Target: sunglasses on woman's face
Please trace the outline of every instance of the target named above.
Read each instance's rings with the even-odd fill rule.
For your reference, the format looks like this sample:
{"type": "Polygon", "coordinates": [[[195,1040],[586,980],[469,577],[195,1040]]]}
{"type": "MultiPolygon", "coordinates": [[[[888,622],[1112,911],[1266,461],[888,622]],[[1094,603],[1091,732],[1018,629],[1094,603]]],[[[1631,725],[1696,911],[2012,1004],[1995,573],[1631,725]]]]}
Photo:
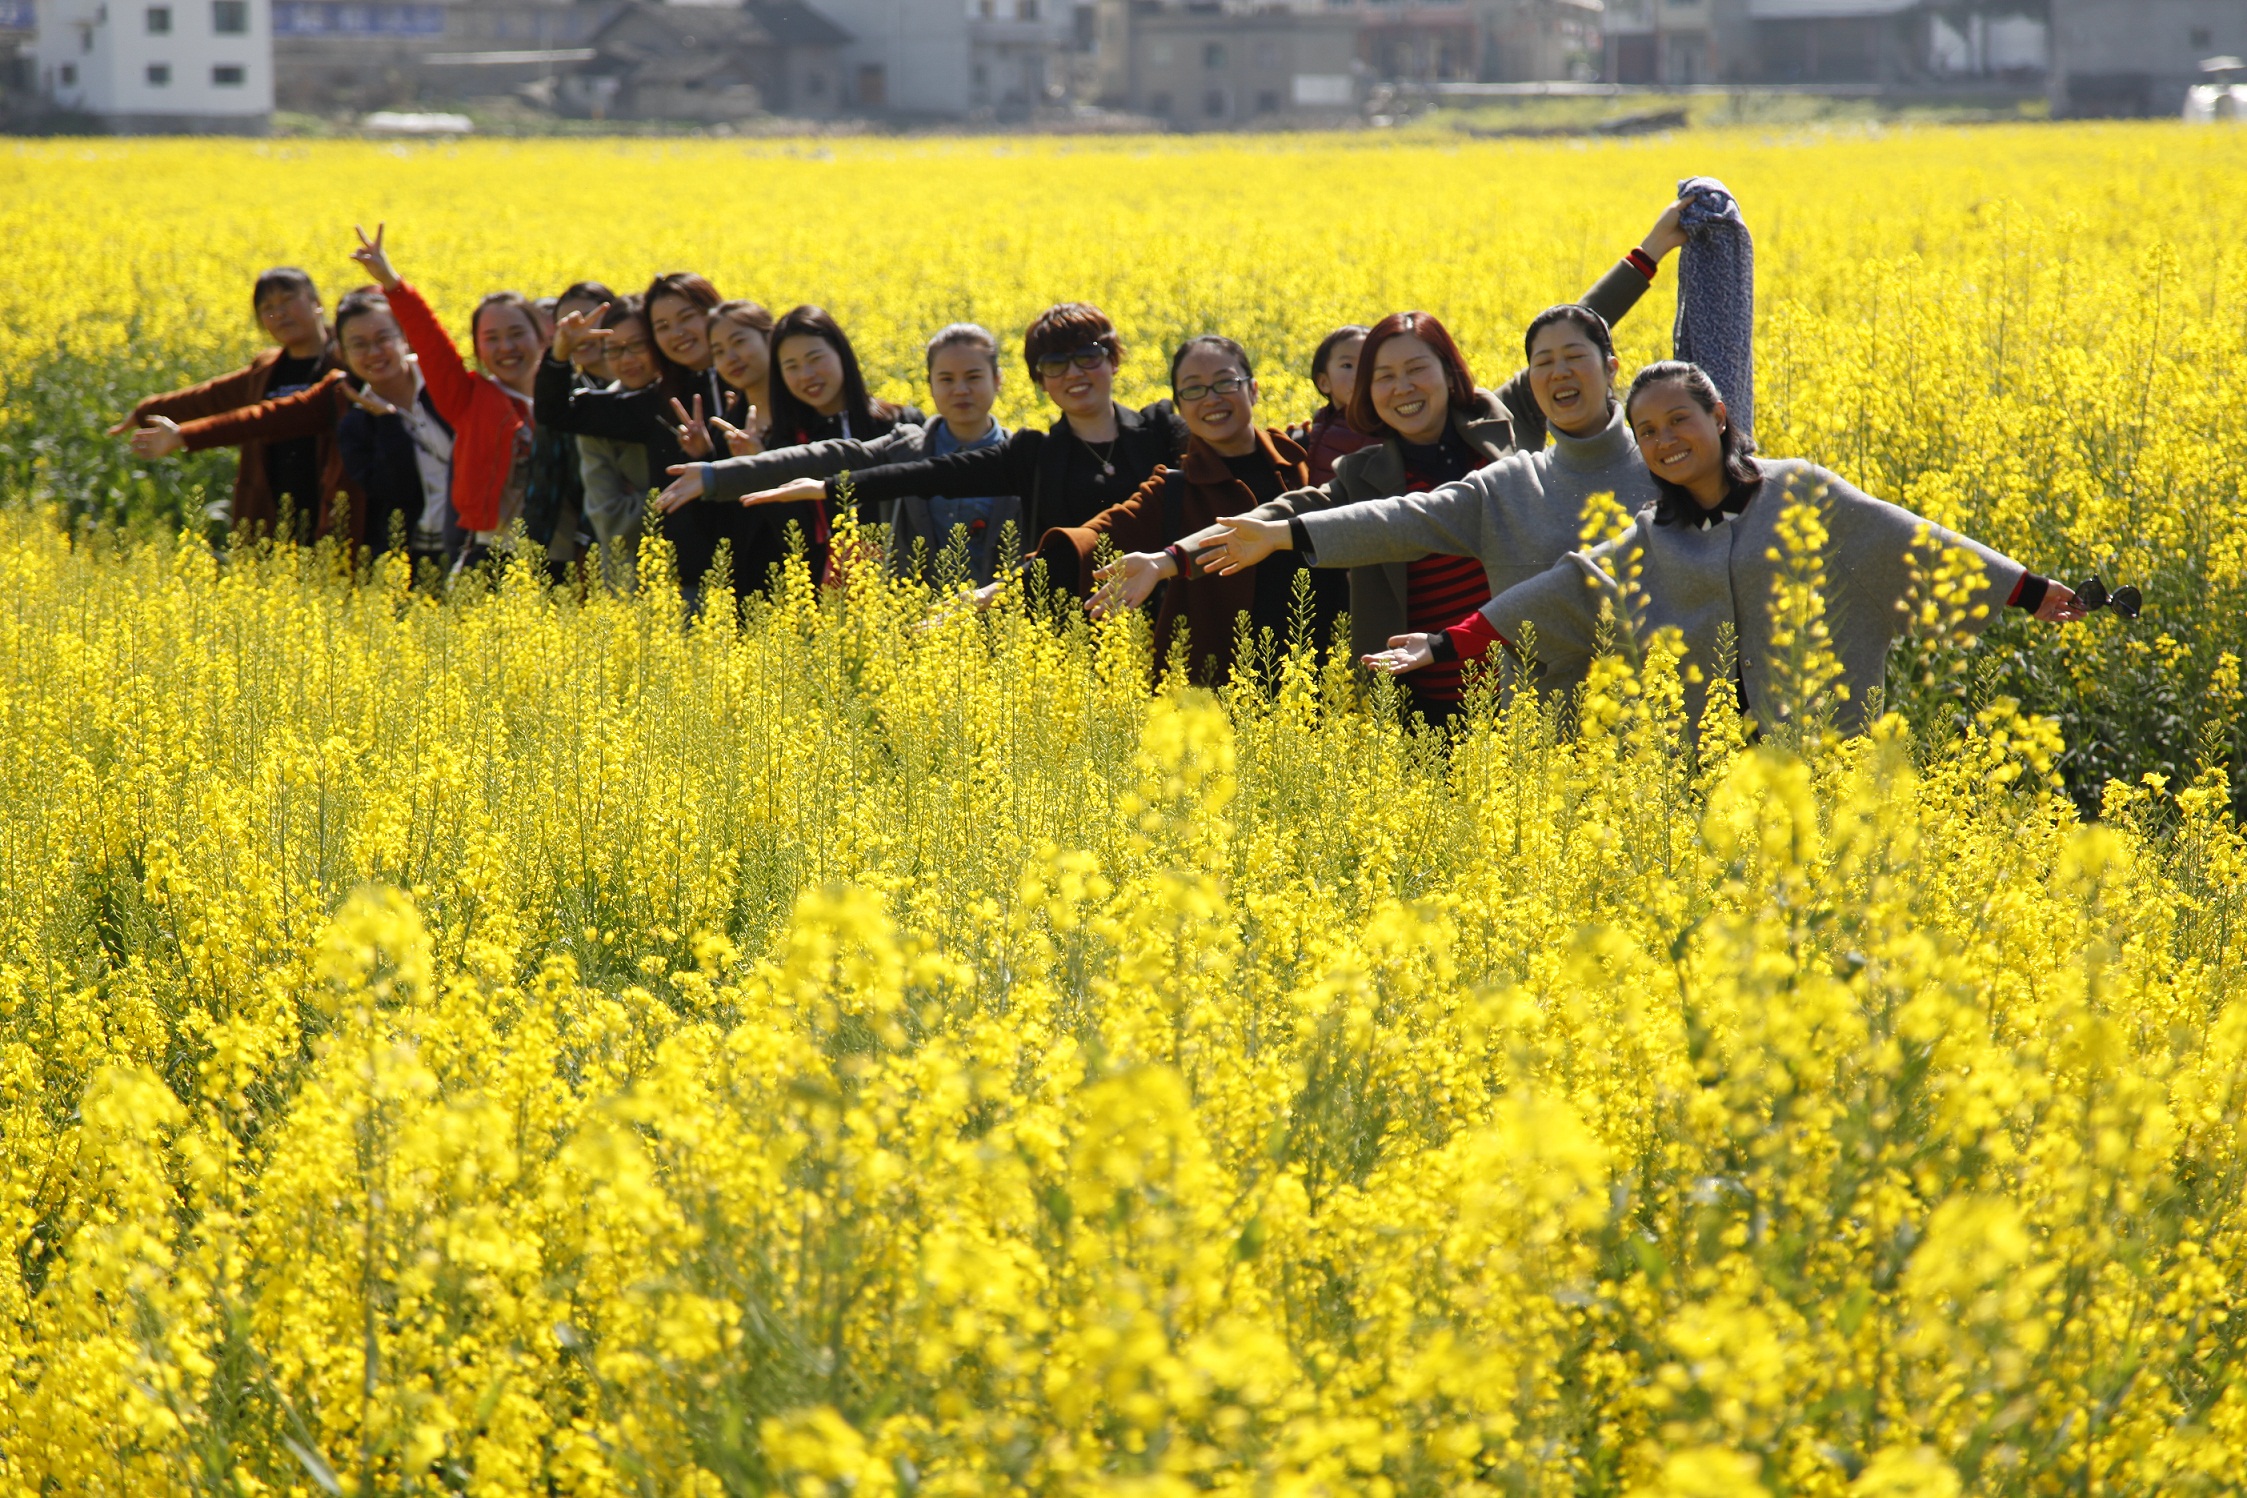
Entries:
{"type": "Polygon", "coordinates": [[[2075,600],[2087,613],[2109,606],[2123,618],[2133,620],[2139,617],[2142,606],[2142,591],[2135,585],[2124,585],[2110,591],[2097,575],[2093,575],[2074,589],[2075,600]]]}
{"type": "Polygon", "coordinates": [[[1092,371],[1108,361],[1110,355],[1104,346],[1093,344],[1081,348],[1072,353],[1041,356],[1037,362],[1037,370],[1041,379],[1049,379],[1061,376],[1073,365],[1079,370],[1092,371]]]}

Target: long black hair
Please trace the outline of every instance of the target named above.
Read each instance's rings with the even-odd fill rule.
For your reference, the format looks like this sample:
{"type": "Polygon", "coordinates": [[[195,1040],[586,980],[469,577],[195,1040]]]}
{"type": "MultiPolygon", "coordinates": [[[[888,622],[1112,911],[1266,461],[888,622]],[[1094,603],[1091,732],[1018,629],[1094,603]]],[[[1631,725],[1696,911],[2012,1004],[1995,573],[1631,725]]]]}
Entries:
{"type": "Polygon", "coordinates": [[[834,351],[844,371],[843,412],[850,420],[853,436],[862,438],[888,429],[896,424],[900,408],[870,396],[854,347],[836,320],[821,307],[805,304],[790,309],[779,318],[771,331],[770,430],[783,441],[805,442],[825,418],[799,399],[779,371],[784,343],[792,337],[812,337],[824,342],[834,351]]]}
{"type": "MultiPolygon", "coordinates": [[[[1713,415],[1723,399],[1714,381],[1700,366],[1680,360],[1666,360],[1647,365],[1636,374],[1623,403],[1627,423],[1631,406],[1642,392],[1658,384],[1676,384],[1705,412],[1713,415]]],[[[1726,421],[1721,431],[1723,470],[1730,489],[1760,484],[1763,474],[1753,455],[1756,446],[1735,422],[1726,421]]],[[[1660,525],[1677,523],[1700,514],[1703,509],[1688,489],[1662,478],[1648,466],[1657,494],[1654,522],[1660,525]]]]}
{"type": "Polygon", "coordinates": [[[674,362],[654,338],[652,324],[656,302],[667,297],[682,299],[706,315],[723,301],[718,291],[708,279],[696,273],[680,271],[656,275],[640,297],[644,314],[651,320],[650,343],[661,386],[666,394],[683,402],[706,389],[702,374],[674,362]]]}

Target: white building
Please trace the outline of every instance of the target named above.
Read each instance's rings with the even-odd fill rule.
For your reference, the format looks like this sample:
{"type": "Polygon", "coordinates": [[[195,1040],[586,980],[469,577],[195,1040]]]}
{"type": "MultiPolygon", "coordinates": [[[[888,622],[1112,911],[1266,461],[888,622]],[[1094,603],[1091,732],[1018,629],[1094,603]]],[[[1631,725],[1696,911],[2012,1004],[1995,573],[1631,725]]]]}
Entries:
{"type": "Polygon", "coordinates": [[[122,132],[260,133],[267,128],[274,105],[274,74],[270,0],[38,0],[38,31],[33,49],[39,89],[58,106],[97,116],[110,128],[122,132]]]}

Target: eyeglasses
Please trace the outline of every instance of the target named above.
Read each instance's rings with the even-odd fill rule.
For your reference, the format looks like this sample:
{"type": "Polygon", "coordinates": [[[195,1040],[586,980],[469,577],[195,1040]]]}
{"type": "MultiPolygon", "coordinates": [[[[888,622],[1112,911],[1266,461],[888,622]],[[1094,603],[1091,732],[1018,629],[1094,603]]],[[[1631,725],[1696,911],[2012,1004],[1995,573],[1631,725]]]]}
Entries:
{"type": "Polygon", "coordinates": [[[342,345],[346,355],[356,357],[364,356],[381,348],[404,343],[403,334],[394,332],[378,335],[370,339],[346,339],[342,345]]]}
{"type": "Polygon", "coordinates": [[[2097,575],[2093,575],[2074,589],[2074,599],[2087,613],[2109,606],[2123,618],[2133,620],[2139,617],[2142,606],[2142,592],[2137,585],[2124,585],[2110,591],[2097,575]]]}
{"type": "Polygon", "coordinates": [[[1227,375],[1211,382],[1176,388],[1175,395],[1180,402],[1189,403],[1197,402],[1211,395],[1230,396],[1242,390],[1249,384],[1249,380],[1242,376],[1227,375]]]}
{"type": "Polygon", "coordinates": [[[610,341],[602,351],[607,358],[614,359],[620,357],[643,357],[650,354],[651,346],[645,341],[622,342],[610,341]]]}
{"type": "Polygon", "coordinates": [[[1054,354],[1042,356],[1035,362],[1040,379],[1050,379],[1064,374],[1072,365],[1081,370],[1092,371],[1110,360],[1109,350],[1101,344],[1089,344],[1069,354],[1054,354]]]}

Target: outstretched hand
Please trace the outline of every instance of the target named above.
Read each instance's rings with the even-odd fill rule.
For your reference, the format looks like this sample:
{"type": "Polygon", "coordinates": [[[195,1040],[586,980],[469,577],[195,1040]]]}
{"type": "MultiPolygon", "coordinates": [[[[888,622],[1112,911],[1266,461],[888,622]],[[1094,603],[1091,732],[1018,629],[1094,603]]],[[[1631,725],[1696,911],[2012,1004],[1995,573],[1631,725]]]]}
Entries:
{"type": "Polygon", "coordinates": [[[778,487],[748,494],[740,501],[745,506],[822,501],[825,496],[825,482],[818,478],[800,478],[778,487]]]}
{"type": "Polygon", "coordinates": [[[2089,610],[2080,603],[2072,590],[2057,581],[2051,581],[2043,598],[2033,615],[2037,620],[2050,623],[2070,623],[2080,621],[2088,616],[2089,610]]]}
{"type": "Polygon", "coordinates": [[[701,463],[670,465],[666,471],[672,476],[672,480],[657,497],[655,502],[658,510],[665,514],[671,514],[688,504],[700,499],[705,491],[701,463]]]}
{"type": "Polygon", "coordinates": [[[129,448],[136,457],[146,459],[165,457],[183,450],[187,444],[178,425],[169,418],[159,415],[151,418],[149,424],[132,430],[129,440],[129,448]]]}
{"type": "Polygon", "coordinates": [[[1164,553],[1132,552],[1095,571],[1094,578],[1100,585],[1087,602],[1087,610],[1094,619],[1105,619],[1114,614],[1137,608],[1144,604],[1158,583],[1170,574],[1170,558],[1164,553]]]}
{"type": "Polygon", "coordinates": [[[1391,636],[1387,650],[1361,657],[1361,664],[1370,670],[1386,675],[1398,675],[1430,665],[1433,661],[1433,634],[1412,633],[1391,636]]]}
{"type": "Polygon", "coordinates": [[[364,268],[375,283],[386,291],[395,288],[401,280],[384,250],[385,223],[378,223],[376,234],[370,241],[362,227],[355,225],[355,233],[359,240],[359,248],[350,252],[350,257],[364,268]]]}
{"type": "Polygon", "coordinates": [[[354,385],[349,380],[340,384],[345,397],[361,410],[373,416],[382,417],[399,414],[398,408],[370,388],[354,385]]]}
{"type": "Polygon", "coordinates": [[[1288,522],[1264,520],[1248,515],[1217,518],[1216,524],[1227,532],[1197,554],[1196,563],[1202,573],[1230,576],[1252,567],[1274,552],[1291,547],[1288,522]]]}

